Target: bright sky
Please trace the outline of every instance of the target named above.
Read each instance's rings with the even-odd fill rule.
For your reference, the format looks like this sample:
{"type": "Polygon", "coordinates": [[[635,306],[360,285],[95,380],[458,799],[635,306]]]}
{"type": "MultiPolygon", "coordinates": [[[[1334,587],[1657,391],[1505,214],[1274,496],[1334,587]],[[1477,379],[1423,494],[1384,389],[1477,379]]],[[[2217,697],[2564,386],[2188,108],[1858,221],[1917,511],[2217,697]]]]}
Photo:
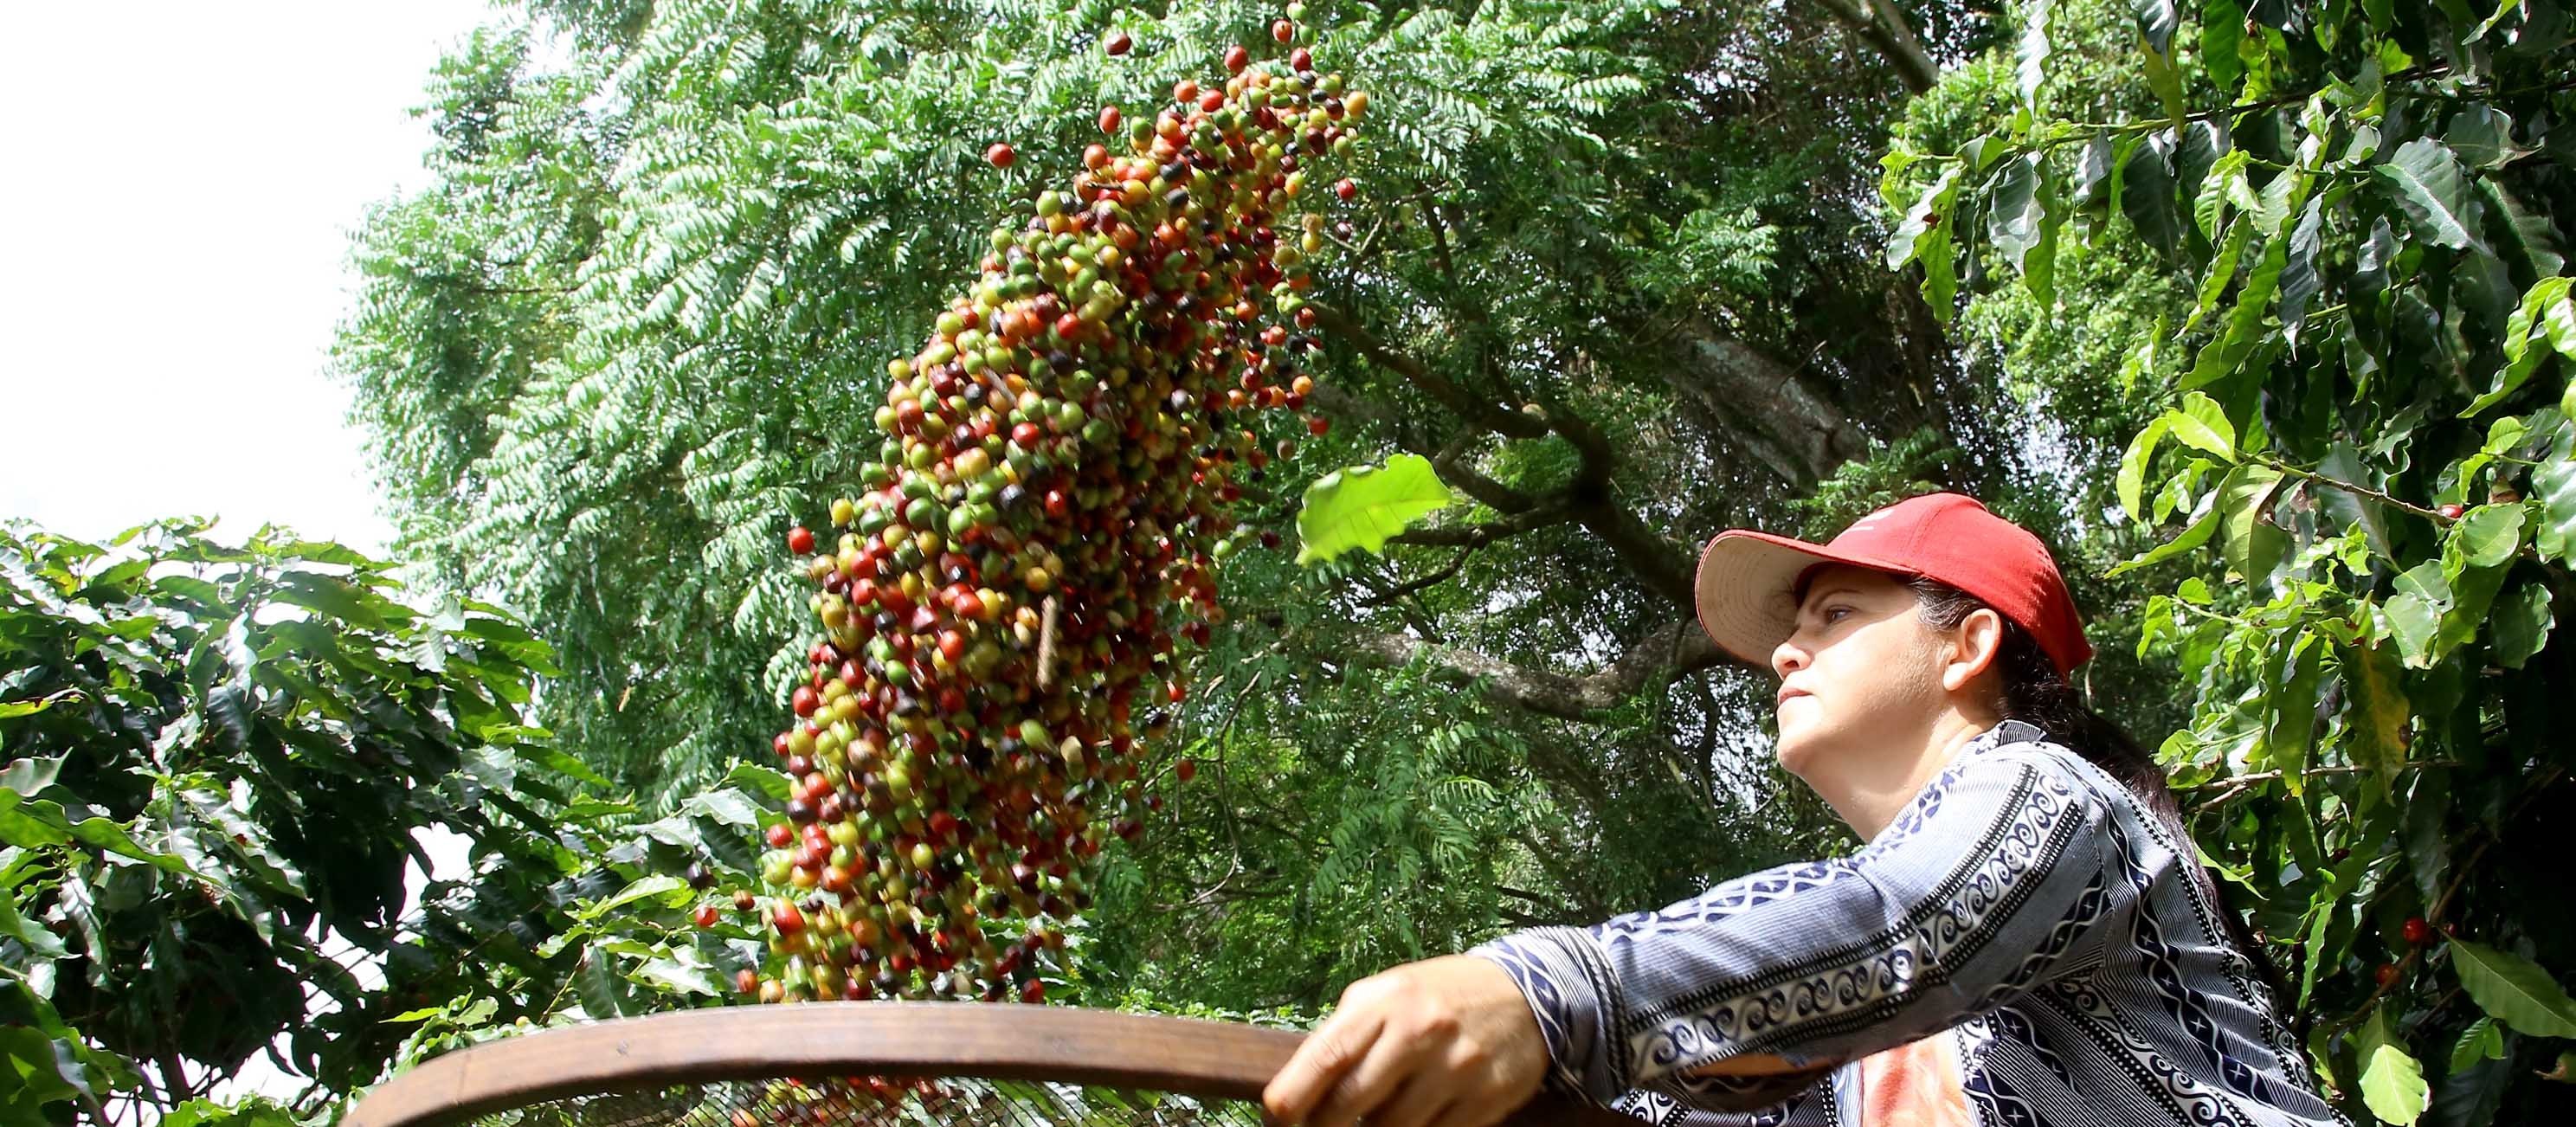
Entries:
{"type": "MultiPolygon", "coordinates": [[[[99,539],[158,515],[220,515],[222,536],[243,537],[266,521],[382,554],[388,538],[357,432],[344,423],[348,394],[324,373],[334,326],[349,307],[348,238],[370,204],[424,185],[428,130],[412,116],[434,62],[490,14],[486,0],[269,0],[252,6],[145,0],[127,5],[19,4],[0,17],[0,40],[18,45],[0,72],[0,147],[12,172],[0,178],[0,448],[0,518],[25,517],[64,533],[99,539]]],[[[290,1097],[303,1086],[256,1059],[224,1097],[257,1090],[290,1097]]],[[[453,835],[429,835],[443,871],[462,854],[453,835]]]]}
{"type": "Polygon", "coordinates": [[[0,179],[0,491],[0,517],[25,517],[68,534],[99,538],[157,515],[219,515],[234,538],[270,521],[381,553],[391,529],[379,514],[359,435],[343,423],[348,395],[323,372],[334,325],[348,307],[347,239],[369,204],[423,184],[428,131],[409,115],[438,56],[490,13],[485,0],[272,0],[250,5],[144,0],[130,4],[21,3],[0,19],[0,40],[18,45],[0,72],[0,148],[13,172],[0,179]]]}

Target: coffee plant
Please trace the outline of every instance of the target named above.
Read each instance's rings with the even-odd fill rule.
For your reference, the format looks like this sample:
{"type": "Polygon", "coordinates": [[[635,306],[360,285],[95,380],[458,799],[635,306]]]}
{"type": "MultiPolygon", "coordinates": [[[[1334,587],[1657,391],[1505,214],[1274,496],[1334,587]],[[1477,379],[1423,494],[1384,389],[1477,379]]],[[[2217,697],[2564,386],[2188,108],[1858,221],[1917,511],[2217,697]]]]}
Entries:
{"type": "Polygon", "coordinates": [[[697,887],[744,884],[776,774],[750,772],[650,821],[520,715],[554,658],[513,616],[472,600],[405,602],[391,568],[348,549],[267,530],[236,547],[208,539],[201,524],[165,521],[98,545],[13,525],[0,528],[0,1065],[0,1105],[13,1122],[137,1122],[148,1104],[167,1122],[285,1122],[439,1049],[530,1025],[716,1001],[759,951],[746,920],[703,932],[685,917],[697,887]],[[259,1056],[310,1085],[300,1100],[221,1107],[197,1099],[259,1056]],[[459,835],[467,870],[427,881],[413,897],[405,873],[430,865],[420,831],[459,835]]]}
{"type": "Polygon", "coordinates": [[[2039,1],[2019,6],[2017,46],[1950,75],[1887,156],[1884,199],[1895,212],[1889,262],[1917,265],[1934,309],[2022,307],[2015,324],[2101,327],[2091,308],[2139,293],[2121,268],[2174,277],[2180,297],[2131,340],[2119,377],[2157,404],[2117,464],[2109,523],[2133,528],[2144,549],[2112,571],[2173,576],[2142,609],[2140,652],[2171,656],[2198,704],[2161,748],[2209,861],[2249,898],[2314,1057],[2354,1114],[2397,1124],[2531,1122],[2568,1101],[2576,1009],[2560,984],[2576,966],[2576,932],[2547,816],[2573,793],[2557,694],[2576,672],[2576,649],[2554,630],[2576,596],[2575,320],[2565,256],[2576,193],[2576,26],[2561,3],[2255,3],[2146,0],[2110,8],[2039,1]]]}

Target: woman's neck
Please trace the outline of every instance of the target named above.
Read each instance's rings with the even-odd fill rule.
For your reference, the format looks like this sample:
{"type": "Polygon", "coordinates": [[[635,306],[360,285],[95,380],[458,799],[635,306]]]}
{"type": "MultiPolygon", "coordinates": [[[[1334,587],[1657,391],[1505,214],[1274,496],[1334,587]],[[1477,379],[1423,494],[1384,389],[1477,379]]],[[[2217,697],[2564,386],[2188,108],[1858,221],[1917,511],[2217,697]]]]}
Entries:
{"type": "Polygon", "coordinates": [[[1932,723],[1919,744],[1889,748],[1888,753],[1855,762],[1846,761],[1833,777],[1808,780],[1837,814],[1865,840],[1875,839],[1936,775],[1947,767],[1965,745],[2000,722],[1998,718],[1967,715],[1955,709],[1945,709],[1932,723]]]}

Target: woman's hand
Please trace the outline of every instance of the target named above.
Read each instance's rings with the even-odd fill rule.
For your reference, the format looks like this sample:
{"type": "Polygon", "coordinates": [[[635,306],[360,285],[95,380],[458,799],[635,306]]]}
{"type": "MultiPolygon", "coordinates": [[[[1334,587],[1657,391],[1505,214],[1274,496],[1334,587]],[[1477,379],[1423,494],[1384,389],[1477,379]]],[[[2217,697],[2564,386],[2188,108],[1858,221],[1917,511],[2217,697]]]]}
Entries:
{"type": "Polygon", "coordinates": [[[1538,1090],[1549,1061],[1544,1040],[1526,1001],[1507,972],[1480,957],[1450,956],[1401,966],[1352,984],[1342,995],[1338,1010],[1304,1044],[1264,1091],[1264,1105],[1276,1122],[1307,1127],[1349,1127],[1364,1117],[1372,1127],[1488,1127],[1527,1102],[1538,1090]]]}

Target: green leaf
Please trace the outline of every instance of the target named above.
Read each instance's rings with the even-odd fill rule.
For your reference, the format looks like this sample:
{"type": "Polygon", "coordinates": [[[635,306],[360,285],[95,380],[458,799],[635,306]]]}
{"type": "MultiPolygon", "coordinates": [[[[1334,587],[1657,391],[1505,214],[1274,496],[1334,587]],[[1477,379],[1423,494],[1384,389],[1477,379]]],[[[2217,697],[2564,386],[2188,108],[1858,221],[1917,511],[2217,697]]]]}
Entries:
{"type": "Polygon", "coordinates": [[[2200,13],[2201,35],[2201,61],[2211,83],[2225,93],[2236,87],[2244,75],[2244,67],[2240,54],[2245,17],[2242,8],[2232,0],[2204,0],[2200,13]]]}
{"type": "Polygon", "coordinates": [[[1939,177],[1922,191],[1913,206],[1908,208],[1887,248],[1886,259],[1890,270],[1901,269],[1920,255],[1924,241],[1947,223],[1966,165],[1963,160],[1947,165],[1939,177]]]}
{"type": "Polygon", "coordinates": [[[2386,1005],[2376,1010],[2360,1039],[2360,1053],[2363,1069],[2360,1085],[2365,1104],[2382,1122],[2409,1127],[2423,1114],[2429,1102],[2430,1089],[2423,1077],[2421,1065],[2398,1043],[2389,1027],[2386,1005]]]}
{"type": "Polygon", "coordinates": [[[2238,465],[2220,484],[2216,509],[2221,515],[2225,555],[2230,566],[2251,583],[2270,577],[2288,551],[2288,535],[2266,518],[2282,486],[2282,474],[2263,465],[2238,465]]]}
{"type": "MultiPolygon", "coordinates": [[[[2470,403],[2460,414],[2465,418],[2481,413],[2518,390],[2536,371],[2548,353],[2535,345],[2545,337],[2554,342],[2559,333],[2549,325],[2553,317],[2567,322],[2570,338],[2576,338],[2576,303],[2570,302],[2570,277],[2550,277],[2534,284],[2508,319],[2501,345],[2507,363],[2496,386],[2470,403]]],[[[2575,357],[2576,350],[2562,350],[2575,357]]]]}
{"type": "MultiPolygon", "coordinates": [[[[2406,730],[2412,711],[2404,691],[2398,658],[2387,647],[2366,643],[2345,649],[2342,662],[2344,678],[2353,702],[2348,716],[2349,754],[2356,765],[2370,768],[2384,779],[2392,779],[2407,761],[2406,730]]],[[[2424,637],[2429,639],[2435,626],[2428,620],[2422,627],[2424,637]]]]}
{"type": "Polygon", "coordinates": [[[2142,507],[2143,476],[2155,448],[2171,425],[2169,417],[2160,415],[2133,437],[2119,466],[2115,483],[2121,505],[2131,520],[2143,523],[2146,517],[2142,507]]]}
{"type": "Polygon", "coordinates": [[[2506,1058],[2501,1029],[2494,1018],[2482,1016],[2468,1026],[2457,1041],[2450,1060],[2449,1072],[2456,1074],[2467,1070],[2481,1060],[2500,1060],[2506,1058]]]}
{"type": "Polygon", "coordinates": [[[2467,212],[2470,202],[2459,162],[2449,147],[2428,138],[2419,138],[2401,145],[2389,161],[2374,169],[2395,190],[2398,204],[2406,211],[2418,236],[2431,244],[2452,249],[2465,249],[2477,242],[2467,212]]]}
{"type": "Polygon", "coordinates": [[[2206,386],[2235,373],[2265,334],[2264,317],[2278,290],[2279,281],[2286,266],[2288,239],[2270,239],[2239,294],[2221,338],[2203,347],[2180,386],[2186,390],[2206,386]]]}
{"type": "Polygon", "coordinates": [[[2197,518],[2172,540],[2161,544],[2112,568],[2106,573],[2106,577],[2113,577],[2167,560],[2198,548],[2207,543],[2218,527],[2219,517],[2214,507],[2197,518]]]}
{"type": "Polygon", "coordinates": [[[2250,220],[2240,222],[2232,227],[2221,242],[2199,287],[2197,300],[2181,331],[2186,334],[2193,332],[2217,305],[2236,277],[2243,252],[2250,243],[2255,225],[2250,220]]]}
{"type": "Polygon", "coordinates": [[[2528,1036],[2566,1038],[2576,1037],[2576,1004],[2542,967],[2520,956],[2466,940],[2454,940],[2449,944],[2453,965],[2467,993],[2484,1011],[2505,1025],[2528,1036]]]}
{"type": "Polygon", "coordinates": [[[2219,404],[2201,391],[2185,393],[2180,407],[2167,413],[2164,419],[2169,425],[2171,433],[2178,441],[2232,463],[2237,457],[2235,430],[2219,404]]]}
{"type": "Polygon", "coordinates": [[[2218,157],[2202,181],[2194,205],[2194,218],[2203,235],[2214,240],[2218,235],[2230,202],[2238,191],[2249,191],[2247,172],[2250,155],[2244,149],[2230,148],[2218,157]]]}
{"type": "Polygon", "coordinates": [[[574,974],[574,986],[587,1016],[593,1020],[602,1020],[626,1015],[629,1009],[626,1003],[628,995],[611,963],[615,956],[594,946],[585,950],[574,974]]]}
{"type": "Polygon", "coordinates": [[[2440,625],[2442,611],[2422,596],[2411,592],[2401,592],[2390,597],[2381,608],[2386,620],[2389,634],[2397,643],[2407,666],[2420,669],[2429,667],[2434,644],[2440,625]]]}
{"type": "Polygon", "coordinates": [[[2541,523],[2534,536],[2535,547],[2544,560],[2563,561],[2576,553],[2576,428],[2562,423],[2547,455],[2530,472],[2532,485],[2541,505],[2541,523]]]}
{"type": "Polygon", "coordinates": [[[2033,0],[2028,9],[2025,27],[2017,49],[2017,76],[2023,103],[2036,107],[2039,92],[2045,77],[2044,65],[2050,53],[2050,43],[2047,27],[2050,11],[2050,0],[2033,0]]]}
{"type": "Polygon", "coordinates": [[[1454,498],[1423,456],[1398,453],[1382,467],[1358,466],[1325,475],[1307,489],[1297,522],[1301,546],[1296,562],[1308,565],[1328,560],[1355,549],[1379,554],[1388,539],[1411,525],[1416,519],[1449,505],[1454,498]]]}
{"type": "Polygon", "coordinates": [[[757,828],[765,824],[762,807],[740,789],[727,788],[694,795],[681,805],[683,811],[704,816],[722,824],[748,828],[757,828]]]}
{"type": "Polygon", "coordinates": [[[520,744],[513,749],[522,757],[578,781],[597,787],[608,787],[611,783],[577,758],[552,746],[520,744]]]}
{"type": "Polygon", "coordinates": [[[2464,163],[2471,167],[2489,169],[2500,168],[2521,154],[2510,142],[2512,123],[2510,116],[2490,104],[2473,102],[2455,113],[2444,131],[2443,140],[2464,163]]]}
{"type": "Polygon", "coordinates": [[[15,760],[0,770],[0,788],[24,795],[33,795],[52,785],[57,777],[66,756],[55,756],[43,758],[32,757],[15,760]]]}
{"type": "Polygon", "coordinates": [[[2560,274],[2566,265],[2565,248],[2549,213],[2533,211],[2498,178],[2480,177],[2477,186],[2491,209],[2494,220],[2504,231],[2506,244],[2518,253],[2523,265],[2533,276],[2546,279],[2560,274]]]}
{"type": "Polygon", "coordinates": [[[2178,14],[2175,0],[2133,0],[2133,7],[2139,31],[2149,49],[2161,53],[2169,51],[2178,25],[2178,14]]]}
{"type": "Polygon", "coordinates": [[[2182,227],[2175,196],[2176,188],[2172,163],[2173,138],[2161,132],[2135,146],[2121,170],[2121,207],[2141,238],[2162,256],[2172,257],[2181,245],[2182,227]]]}
{"type": "Polygon", "coordinates": [[[636,879],[616,894],[598,902],[586,905],[574,913],[574,918],[585,921],[596,920],[617,909],[647,898],[662,897],[669,901],[678,900],[672,893],[684,893],[689,889],[686,881],[679,877],[666,874],[656,874],[636,879]]]}
{"type": "Polygon", "coordinates": [[[2324,197],[2311,198],[2287,238],[2287,247],[2279,283],[2278,315],[2285,335],[2295,345],[2305,324],[2308,303],[2320,292],[2323,282],[2315,266],[2322,235],[2324,197]]]}
{"type": "Polygon", "coordinates": [[[2520,549],[2525,518],[2525,509],[2521,504],[2480,506],[2467,512],[2450,528],[2449,535],[2461,542],[2466,561],[2475,567],[2495,567],[2508,561],[2520,549]]]}
{"type": "Polygon", "coordinates": [[[2025,258],[2040,242],[2046,218],[2039,194],[2042,154],[2035,153],[2000,163],[1988,186],[1988,238],[2018,270],[2024,270],[2025,258]]]}
{"type": "MultiPolygon", "coordinates": [[[[2362,497],[2343,489],[2329,487],[2317,491],[2318,504],[2327,516],[2345,528],[2357,525],[2362,529],[2368,549],[2383,558],[2393,558],[2393,546],[2389,537],[2385,507],[2381,502],[2362,497]]],[[[2348,440],[2337,439],[2316,470],[2329,479],[2366,486],[2373,484],[2360,461],[2359,453],[2348,440]]]]}
{"type": "Polygon", "coordinates": [[[24,1026],[0,1026],[0,1097],[6,1097],[0,1104],[13,1119],[23,1114],[25,1124],[46,1124],[48,1119],[37,1111],[44,1105],[77,1099],[80,1090],[64,1080],[57,1063],[56,1041],[39,1030],[24,1026]]]}

